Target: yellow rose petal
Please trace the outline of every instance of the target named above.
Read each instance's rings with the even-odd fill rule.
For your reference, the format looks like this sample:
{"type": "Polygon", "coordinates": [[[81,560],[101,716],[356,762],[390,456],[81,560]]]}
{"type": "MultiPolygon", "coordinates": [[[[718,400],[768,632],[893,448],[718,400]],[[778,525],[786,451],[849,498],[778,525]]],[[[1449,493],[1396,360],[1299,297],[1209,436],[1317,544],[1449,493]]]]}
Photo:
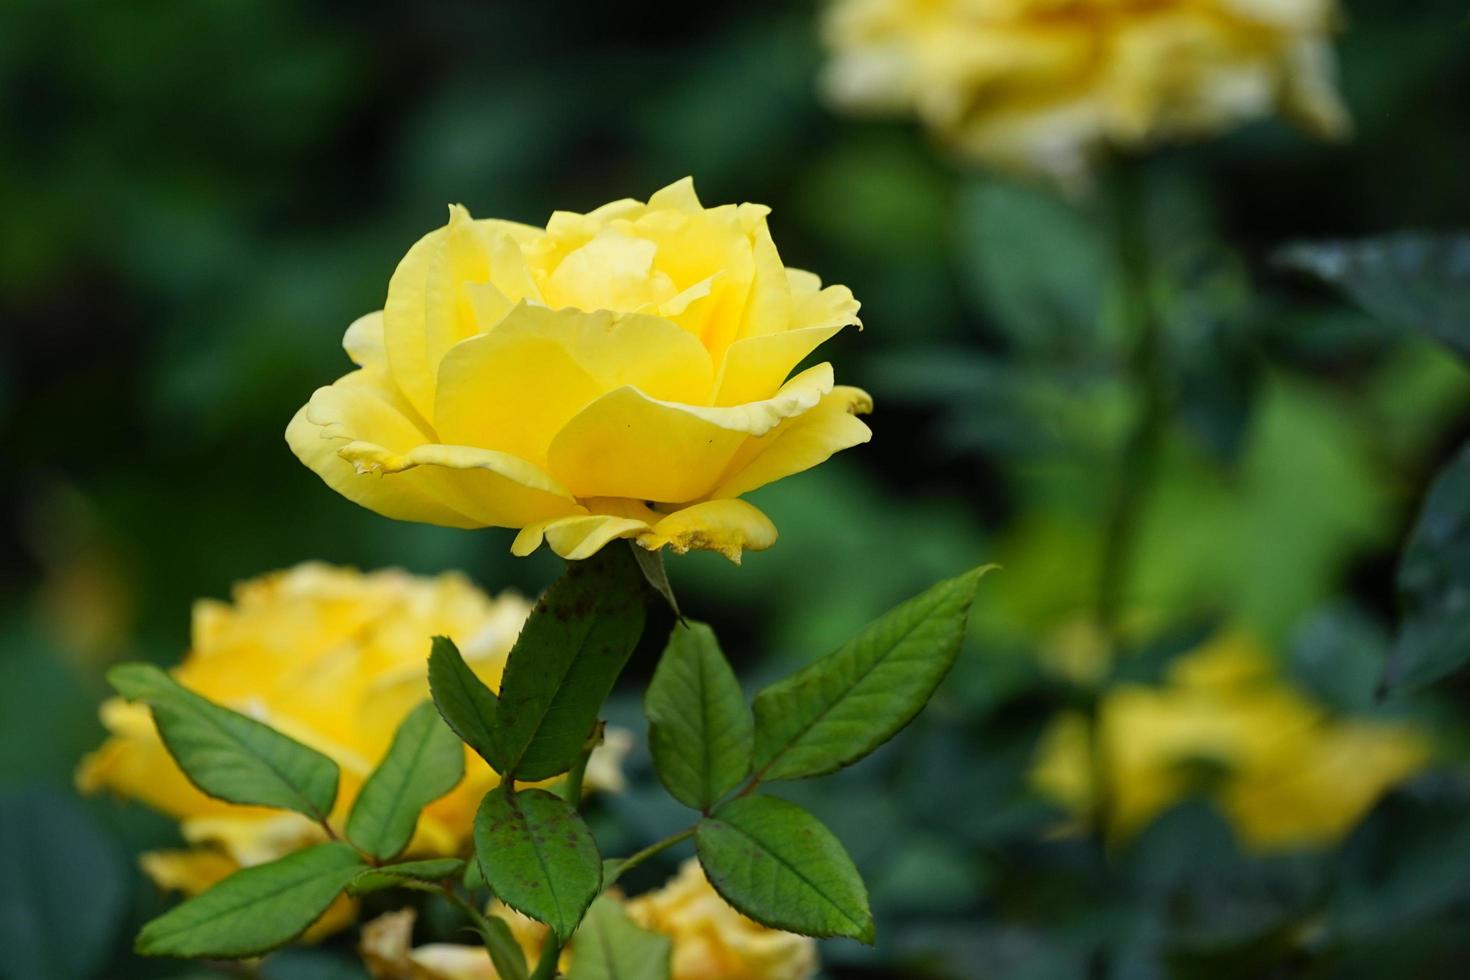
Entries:
{"type": "Polygon", "coordinates": [[[341,455],[360,470],[365,478],[377,477],[387,484],[407,476],[421,479],[436,494],[482,526],[520,527],[556,516],[579,513],[583,510],[557,481],[527,461],[505,453],[473,447],[425,443],[401,454],[367,442],[353,442],[342,448],[341,455]]]}
{"type": "Polygon", "coordinates": [[[350,383],[345,379],[329,387],[319,389],[288,425],[285,439],[296,456],[337,492],[361,505],[390,518],[464,528],[480,526],[478,521],[439,498],[428,481],[418,476],[388,482],[379,474],[364,474],[339,454],[341,449],[352,442],[370,436],[381,445],[403,449],[424,441],[424,432],[392,401],[392,395],[376,385],[350,383]]]}
{"type": "Polygon", "coordinates": [[[448,352],[440,367],[434,418],[439,440],[448,444],[479,447],[503,452],[543,466],[547,447],[566,423],[605,390],[588,374],[556,340],[532,334],[508,332],[504,323],[495,332],[466,339],[448,352]]]}
{"type": "Polygon", "coordinates": [[[872,398],[860,389],[838,386],[813,409],[783,423],[766,436],[748,442],[731,468],[731,472],[710,495],[717,498],[737,497],[767,484],[818,465],[837,452],[870,441],[871,431],[856,415],[872,411],[872,398]]]}
{"type": "Polygon", "coordinates": [[[833,387],[831,366],[823,363],[790,380],[775,397],[759,402],[722,408],[693,406],[655,400],[632,388],[622,388],[604,395],[577,415],[554,439],[548,457],[551,472],[577,497],[618,497],[673,503],[695,500],[709,493],[746,437],[764,435],[783,420],[811,409],[833,387]]]}
{"type": "Polygon", "coordinates": [[[844,324],[800,329],[745,338],[732,343],[726,353],[718,389],[713,402],[716,406],[729,406],[767,398],[778,389],[793,368],[819,346],[842,329],[844,324]]]}
{"type": "Polygon", "coordinates": [[[383,315],[380,310],[363,316],[349,325],[343,339],[343,348],[353,363],[364,368],[382,368],[386,366],[386,352],[384,334],[383,315]]]}
{"type": "Polygon", "coordinates": [[[609,542],[618,538],[631,537],[648,529],[648,523],[642,520],[605,515],[587,515],[560,519],[529,526],[523,529],[513,543],[512,552],[518,556],[525,556],[535,551],[544,539],[559,556],[568,560],[582,560],[594,554],[609,542]]]}
{"type": "Polygon", "coordinates": [[[139,865],[144,872],[159,888],[170,891],[181,891],[188,895],[196,895],[208,889],[239,869],[238,863],[219,851],[209,847],[145,852],[139,855],[139,865]]]}
{"type": "Polygon", "coordinates": [[[599,386],[598,394],[628,385],[655,399],[700,404],[707,402],[713,382],[714,369],[708,352],[696,338],[665,318],[638,314],[599,311],[555,310],[521,304],[496,328],[496,335],[530,335],[554,340],[599,386]]]}
{"type": "Polygon", "coordinates": [[[706,501],[678,511],[664,518],[648,532],[639,536],[638,544],[653,551],[668,545],[679,554],[696,549],[715,550],[737,565],[741,562],[742,550],[761,551],[773,545],[777,537],[777,531],[767,516],[746,501],[735,499],[706,501]]]}

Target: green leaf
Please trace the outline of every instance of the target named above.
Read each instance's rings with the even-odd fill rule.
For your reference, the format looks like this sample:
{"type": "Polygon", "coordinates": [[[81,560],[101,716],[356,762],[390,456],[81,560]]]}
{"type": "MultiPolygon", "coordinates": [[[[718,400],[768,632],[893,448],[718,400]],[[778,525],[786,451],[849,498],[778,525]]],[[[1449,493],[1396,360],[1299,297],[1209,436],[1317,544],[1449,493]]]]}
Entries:
{"type": "Polygon", "coordinates": [[[876,934],[865,888],[858,872],[837,838],[818,820],[795,804],[770,796],[746,796],[727,802],[701,823],[695,837],[699,859],[712,886],[733,907],[751,919],[771,927],[814,937],[844,936],[872,944],[876,934]]]}
{"type": "Polygon", "coordinates": [[[601,885],[601,859],[592,836],[576,810],[563,799],[541,789],[528,789],[512,792],[502,785],[485,796],[477,814],[474,833],[476,853],[484,878],[497,897],[516,910],[548,925],[563,942],[570,938],[601,885]]]}
{"type": "Polygon", "coordinates": [[[442,858],[404,862],[363,870],[347,884],[347,890],[354,895],[362,895],[401,886],[406,882],[421,882],[434,883],[460,876],[466,867],[466,862],[457,858],[442,858]]]}
{"type": "Polygon", "coordinates": [[[460,739],[444,724],[433,703],[425,701],[408,714],[399,727],[385,756],[361,789],[351,809],[345,829],[348,839],[379,860],[391,860],[408,847],[422,809],[454,788],[464,775],[464,752],[460,739]]]}
{"type": "Polygon", "coordinates": [[[1370,239],[1295,243],[1277,254],[1278,265],[1310,274],[1342,291],[1367,312],[1393,325],[1426,334],[1456,351],[1461,357],[1470,358],[1470,236],[1403,233],[1370,239]]]}
{"type": "Polygon", "coordinates": [[[356,852],[343,842],[314,845],[267,864],[238,871],[195,898],[189,900],[144,926],[136,941],[137,953],[153,956],[236,958],[258,955],[294,940],[322,915],[349,882],[366,866],[356,852]]]}
{"type": "Polygon", "coordinates": [[[647,584],[657,592],[666,601],[676,617],[683,619],[668,576],[661,548],[652,552],[630,541],[628,545],[647,584]]]}
{"type": "Polygon", "coordinates": [[[967,269],[974,296],[1019,348],[1032,351],[1074,351],[1081,345],[1097,345],[1106,332],[1099,329],[1100,311],[1105,309],[1113,261],[1103,225],[1095,216],[1043,188],[986,178],[963,188],[956,202],[959,259],[967,269]]]}
{"type": "Polygon", "coordinates": [[[506,766],[497,771],[524,781],[538,781],[566,772],[580,756],[603,703],[637,643],[645,621],[643,577],[627,548],[607,547],[585,561],[573,562],[537,603],[508,658],[500,691],[497,736],[506,766]]]}
{"type": "Polygon", "coordinates": [[[988,565],[940,583],[887,613],[839,649],[760,693],[754,701],[756,771],[763,780],[804,778],[828,773],[859,760],[892,737],[917,715],[953,665],[965,633],[967,617],[981,577],[990,569],[988,565]]]}
{"type": "Polygon", "coordinates": [[[0,788],[0,949],[4,950],[0,976],[14,980],[68,980],[97,976],[112,950],[119,926],[126,916],[130,892],[128,873],[121,856],[75,798],[59,791],[0,788]]]}
{"type": "Polygon", "coordinates": [[[1470,662],[1470,444],[1435,479],[1411,534],[1398,571],[1398,586],[1404,611],[1400,630],[1390,659],[1386,684],[1397,689],[1414,689],[1446,676],[1470,662]]]}
{"type": "Polygon", "coordinates": [[[711,628],[703,623],[676,624],[645,695],[645,712],[650,722],[650,748],[658,776],[673,797],[693,809],[706,810],[739,784],[750,772],[754,742],[754,720],[732,669],[722,653],[711,628]]]}
{"type": "Polygon", "coordinates": [[[145,663],[122,664],[108,671],[108,681],[127,699],[145,701],[150,707],[164,743],[189,780],[205,794],[233,803],[290,809],[322,822],[331,813],[338,787],[339,769],[333,760],[251,718],[219,706],[181,686],[160,669],[145,663]]]}
{"type": "Polygon", "coordinates": [[[498,772],[505,772],[505,759],[499,748],[496,736],[498,698],[470,668],[451,639],[437,635],[432,641],[428,667],[428,677],[434,703],[444,720],[459,738],[473,749],[498,772]]]}
{"type": "Polygon", "coordinates": [[[618,902],[603,895],[592,905],[576,935],[576,954],[567,980],[670,980],[672,940],[666,936],[640,927],[631,920],[618,902]]]}

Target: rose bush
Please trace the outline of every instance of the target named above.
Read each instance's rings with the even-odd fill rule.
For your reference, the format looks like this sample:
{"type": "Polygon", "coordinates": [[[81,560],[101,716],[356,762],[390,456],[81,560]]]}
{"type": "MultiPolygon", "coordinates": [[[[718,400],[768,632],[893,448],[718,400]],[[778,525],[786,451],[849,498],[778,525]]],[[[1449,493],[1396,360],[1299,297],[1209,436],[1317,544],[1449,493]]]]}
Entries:
{"type": "MultiPolygon", "coordinates": [[[[425,671],[430,635],[454,637],[475,673],[491,687],[498,687],[505,660],[532,606],[514,593],[491,598],[457,574],[422,579],[394,570],[366,574],[311,562],[238,585],[232,603],[202,599],[194,608],[190,651],[173,675],[194,692],[266,723],[332,758],[341,768],[341,784],[331,822],[339,828],[363,782],[387,750],[399,722],[430,694],[425,671]]],[[[324,830],[299,813],[233,805],[204,795],[189,782],[167,751],[146,705],[115,698],[104,703],[100,712],[110,737],[78,768],[77,783],[85,793],[106,790],[141,802],[179,820],[183,835],[195,848],[145,854],[143,868],[162,886],[197,893],[240,867],[260,864],[324,838],[324,830]]],[[[448,795],[430,805],[419,820],[410,853],[453,856],[465,848],[478,801],[499,779],[478,755],[466,750],[466,778],[448,795]]],[[[617,758],[629,735],[617,731],[588,766],[588,786],[617,789],[621,784],[617,758]]]]}
{"type": "Polygon", "coordinates": [[[751,204],[703,208],[688,178],[656,192],[647,203],[619,200],[587,214],[557,212],[544,228],[472,218],[462,206],[451,207],[449,223],[413,245],[392,276],[384,309],[352,324],[343,343],[359,369],[315,393],[288,426],[287,440],[298,457],[343,495],[388,517],[451,526],[520,528],[512,550],[527,555],[543,541],[568,560],[585,558],[615,538],[632,538],[645,548],[713,549],[738,562],[743,549],[768,548],[777,535],[769,519],[739,496],[816,464],[871,435],[856,415],[872,409],[866,392],[835,385],[830,363],[790,374],[815,348],[857,319],[858,304],[845,286],[822,287],[815,275],[783,266],[766,224],[767,208],[751,204]]]}
{"type": "Polygon", "coordinates": [[[825,91],[841,107],[869,111],[913,112],[963,154],[993,165],[1074,180],[1085,174],[1090,158],[1106,145],[1131,146],[1162,140],[1211,134],[1279,109],[1317,134],[1343,133],[1348,119],[1335,91],[1333,54],[1329,42],[1337,14],[1331,0],[844,0],[831,9],[825,32],[832,58],[825,77],[825,91]]]}

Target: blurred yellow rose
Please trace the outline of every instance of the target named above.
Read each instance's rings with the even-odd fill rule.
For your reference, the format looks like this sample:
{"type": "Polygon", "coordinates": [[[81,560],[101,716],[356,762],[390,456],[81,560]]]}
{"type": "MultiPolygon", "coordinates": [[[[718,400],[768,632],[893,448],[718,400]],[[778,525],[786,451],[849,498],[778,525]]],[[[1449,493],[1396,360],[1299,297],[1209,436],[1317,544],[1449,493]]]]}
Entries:
{"type": "Polygon", "coordinates": [[[1337,135],[1347,130],[1347,115],[1335,90],[1335,67],[1330,38],[1336,23],[1336,0],[839,0],[831,9],[824,28],[831,57],[823,82],[828,97],[841,107],[863,111],[913,113],[962,153],[989,164],[1074,181],[1085,175],[1091,158],[1106,146],[1131,147],[1163,140],[1205,136],[1279,109],[1319,135],[1337,135]]]}
{"type": "Polygon", "coordinates": [[[563,558],[584,559],[614,538],[632,538],[645,548],[712,549],[731,558],[772,545],[777,533],[765,515],[737,497],[818,464],[835,452],[869,440],[870,430],[853,415],[872,409],[866,392],[835,386],[830,363],[787,376],[818,346],[857,319],[858,304],[842,285],[823,288],[815,275],[783,266],[759,204],[703,208],[687,178],[655,193],[648,203],[620,200],[586,214],[555,212],[544,229],[497,220],[473,220],[462,206],[451,207],[448,224],[415,243],[391,277],[385,308],[351,325],[343,343],[358,369],[315,393],[288,426],[287,439],[296,455],[341,494],[387,517],[451,526],[521,528],[512,550],[527,555],[545,539],[563,558]]]}
{"type": "MultiPolygon", "coordinates": [[[[624,903],[629,917],[643,927],[671,937],[671,980],[808,980],[816,974],[818,962],[814,940],[760,926],[729,907],[710,886],[697,861],[691,858],[664,887],[624,903]]],[[[361,948],[370,972],[378,980],[496,980],[497,975],[483,948],[440,943],[411,947],[412,911],[388,914],[365,926],[361,948]]],[[[546,928],[496,903],[489,911],[506,919],[531,964],[536,961],[546,928]]],[[[575,939],[563,953],[559,968],[566,972],[575,960],[575,939]]]]}
{"type": "MultiPolygon", "coordinates": [[[[1428,740],[1420,730],[1399,721],[1335,719],[1287,686],[1259,646],[1247,636],[1231,632],[1176,661],[1162,686],[1120,685],[1107,692],[1099,710],[1109,829],[1117,840],[1133,836],[1168,807],[1191,795],[1204,795],[1217,802],[1247,847],[1256,851],[1327,845],[1345,836],[1385,791],[1425,767],[1431,753],[1428,740]]],[[[1093,761],[1087,723],[1079,714],[1060,716],[1044,739],[1032,777],[1035,787],[1084,819],[1093,810],[1093,761]]]]}
{"type": "MultiPolygon", "coordinates": [[[[402,717],[429,695],[426,672],[430,636],[447,635],[456,641],[469,664],[486,683],[497,689],[504,662],[531,607],[513,593],[491,599],[458,574],[421,579],[395,569],[367,574],[312,562],[237,585],[232,603],[202,599],[193,610],[191,649],[173,675],[180,683],[204,696],[267,723],[334,759],[342,770],[333,824],[341,824],[362,783],[384,754],[402,717]]],[[[166,752],[146,706],[112,698],[100,710],[110,737],[78,767],[77,784],[85,792],[108,790],[177,818],[192,849],[145,854],[144,870],[162,887],[197,893],[239,867],[262,863],[323,838],[325,832],[304,816],[291,812],[233,805],[207,797],[191,785],[166,752]]],[[[409,850],[425,856],[460,853],[471,833],[475,806],[499,778],[480,758],[467,750],[466,778],[452,793],[427,807],[409,850]]],[[[617,789],[622,785],[617,756],[627,748],[628,734],[615,731],[589,764],[587,786],[617,789]]]]}
{"type": "Polygon", "coordinates": [[[735,911],[717,894],[707,880],[697,860],[688,859],[677,875],[661,889],[636,898],[627,903],[628,915],[641,926],[673,937],[673,980],[806,980],[814,975],[818,966],[814,940],[761,926],[735,911]]]}

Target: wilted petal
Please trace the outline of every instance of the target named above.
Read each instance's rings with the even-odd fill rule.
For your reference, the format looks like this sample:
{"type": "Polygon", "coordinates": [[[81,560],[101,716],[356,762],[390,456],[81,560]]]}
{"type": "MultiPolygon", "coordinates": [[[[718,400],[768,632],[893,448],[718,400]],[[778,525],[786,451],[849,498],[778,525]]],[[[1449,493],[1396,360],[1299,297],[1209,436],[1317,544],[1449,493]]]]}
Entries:
{"type": "Polygon", "coordinates": [[[770,547],[777,539],[777,531],[767,516],[748,502],[736,499],[710,500],[679,510],[663,518],[648,532],[639,536],[638,544],[652,551],[667,546],[679,553],[700,549],[717,551],[736,564],[740,563],[743,550],[759,551],[770,547]]]}

